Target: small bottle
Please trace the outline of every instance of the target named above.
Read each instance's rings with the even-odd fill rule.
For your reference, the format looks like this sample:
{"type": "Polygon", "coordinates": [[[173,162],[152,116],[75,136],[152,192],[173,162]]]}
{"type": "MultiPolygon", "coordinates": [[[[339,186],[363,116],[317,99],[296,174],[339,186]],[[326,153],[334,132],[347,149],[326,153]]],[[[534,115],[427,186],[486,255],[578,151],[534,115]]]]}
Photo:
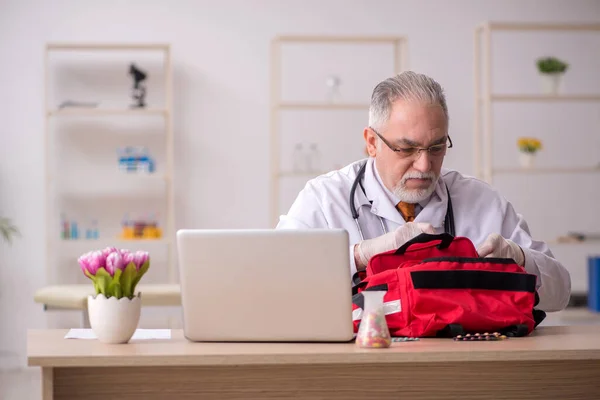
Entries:
{"type": "Polygon", "coordinates": [[[308,171],[311,172],[319,171],[321,168],[320,164],[321,156],[316,143],[311,143],[309,149],[309,151],[306,157],[307,157],[307,163],[308,171]]]}
{"type": "Polygon", "coordinates": [[[96,221],[94,220],[92,220],[89,227],[86,230],[86,239],[91,240],[97,239],[97,234],[96,221]]]}
{"type": "Polygon", "coordinates": [[[93,220],[92,223],[92,235],[93,239],[99,239],[99,235],[98,226],[97,220],[93,220]]]}
{"type": "Polygon", "coordinates": [[[70,238],[70,233],[69,224],[64,213],[62,214],[61,215],[61,238],[65,240],[70,238]]]}
{"type": "Polygon", "coordinates": [[[149,157],[147,149],[144,147],[138,148],[137,167],[138,172],[147,173],[149,172],[149,157]]]}
{"type": "Polygon", "coordinates": [[[122,172],[126,172],[127,168],[126,151],[122,148],[118,148],[117,150],[118,166],[118,170],[122,172]]]}
{"type": "Polygon", "coordinates": [[[299,143],[295,145],[295,146],[293,154],[293,171],[296,172],[305,172],[306,170],[306,158],[304,153],[303,146],[301,143],[299,143]]]}
{"type": "Polygon", "coordinates": [[[78,239],[79,234],[77,224],[74,220],[71,224],[71,230],[70,235],[72,239],[78,239]]]}
{"type": "Polygon", "coordinates": [[[327,101],[332,104],[339,103],[341,95],[340,94],[340,90],[341,80],[338,76],[332,75],[326,79],[326,84],[329,89],[327,95],[327,101]]]}
{"type": "Polygon", "coordinates": [[[391,346],[391,337],[388,326],[386,321],[383,302],[386,291],[371,291],[365,290],[361,292],[364,299],[364,310],[357,334],[356,341],[357,346],[365,348],[386,348],[391,346]]]}
{"type": "Polygon", "coordinates": [[[152,157],[148,157],[148,172],[150,173],[154,173],[155,171],[155,162],[153,158],[152,157]]]}
{"type": "Polygon", "coordinates": [[[125,157],[126,171],[129,172],[135,172],[136,170],[136,161],[134,149],[130,146],[127,146],[125,150],[125,157]]]}

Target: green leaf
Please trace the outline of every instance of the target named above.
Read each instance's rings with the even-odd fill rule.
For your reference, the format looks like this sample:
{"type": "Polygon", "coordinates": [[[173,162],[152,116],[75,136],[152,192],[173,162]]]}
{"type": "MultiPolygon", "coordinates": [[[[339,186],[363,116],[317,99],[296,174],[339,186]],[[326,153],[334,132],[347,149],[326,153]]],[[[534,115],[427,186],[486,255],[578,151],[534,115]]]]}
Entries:
{"type": "Polygon", "coordinates": [[[133,283],[137,273],[134,262],[130,262],[126,267],[120,279],[121,283],[121,287],[123,291],[123,297],[133,298],[134,283],[133,283]]]}
{"type": "Polygon", "coordinates": [[[537,60],[537,64],[538,70],[542,73],[563,73],[567,70],[569,65],[565,62],[555,57],[544,57],[546,58],[541,58],[537,60]]]}
{"type": "Polygon", "coordinates": [[[95,280],[95,277],[92,275],[91,274],[86,268],[83,272],[84,272],[84,275],[93,280],[95,280]]]}
{"type": "Polygon", "coordinates": [[[108,294],[117,298],[118,299],[122,297],[122,290],[120,281],[120,277],[122,273],[121,269],[117,269],[114,275],[111,279],[111,281],[108,288],[108,294]]]}
{"type": "Polygon", "coordinates": [[[12,223],[10,219],[6,218],[0,217],[0,234],[4,239],[7,243],[11,244],[13,236],[21,235],[19,231],[12,223]]]}
{"type": "Polygon", "coordinates": [[[142,266],[135,277],[133,283],[132,288],[132,292],[133,294],[138,283],[149,268],[150,264],[149,260],[142,265],[142,266]]]}
{"type": "Polygon", "coordinates": [[[106,298],[110,297],[109,288],[112,278],[108,272],[103,268],[99,268],[96,273],[96,281],[98,289],[97,288],[98,292],[104,294],[106,298]]]}

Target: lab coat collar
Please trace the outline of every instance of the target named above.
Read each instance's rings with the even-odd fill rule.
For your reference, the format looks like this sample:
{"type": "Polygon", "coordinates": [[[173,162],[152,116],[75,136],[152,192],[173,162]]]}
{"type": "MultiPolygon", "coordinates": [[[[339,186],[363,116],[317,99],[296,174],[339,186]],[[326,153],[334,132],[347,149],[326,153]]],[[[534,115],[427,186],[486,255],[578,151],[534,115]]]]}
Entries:
{"type": "MultiPolygon", "coordinates": [[[[403,218],[390,199],[385,188],[378,180],[376,175],[374,159],[369,157],[367,164],[363,183],[366,195],[358,188],[357,193],[360,193],[359,198],[359,203],[361,206],[371,204],[371,212],[376,215],[401,225],[405,223],[403,218]]],[[[442,178],[442,173],[433,193],[415,219],[415,222],[425,222],[429,223],[435,228],[442,228],[444,224],[448,200],[445,185],[442,178]]]]}
{"type": "Polygon", "coordinates": [[[390,199],[383,186],[378,180],[376,175],[374,159],[370,158],[367,165],[365,173],[364,184],[365,191],[368,198],[372,202],[371,212],[376,215],[399,224],[404,224],[405,221],[390,199]]]}
{"type": "Polygon", "coordinates": [[[448,197],[445,184],[443,180],[443,173],[441,173],[434,191],[430,197],[428,202],[420,212],[415,219],[415,222],[426,222],[431,224],[435,228],[444,228],[444,225],[448,202],[448,197]]]}

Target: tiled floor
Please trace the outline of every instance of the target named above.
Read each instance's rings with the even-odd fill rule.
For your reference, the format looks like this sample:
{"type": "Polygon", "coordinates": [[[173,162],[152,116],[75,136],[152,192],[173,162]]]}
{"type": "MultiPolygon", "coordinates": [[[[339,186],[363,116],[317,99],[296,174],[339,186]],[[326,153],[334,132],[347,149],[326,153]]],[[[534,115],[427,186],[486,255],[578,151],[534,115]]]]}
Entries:
{"type": "MultiPolygon", "coordinates": [[[[39,368],[29,368],[8,370],[0,368],[0,400],[37,400],[41,399],[41,380],[39,368]]],[[[551,313],[542,324],[546,326],[555,325],[600,325],[600,313],[593,313],[584,308],[572,308],[558,313],[551,313]]]]}

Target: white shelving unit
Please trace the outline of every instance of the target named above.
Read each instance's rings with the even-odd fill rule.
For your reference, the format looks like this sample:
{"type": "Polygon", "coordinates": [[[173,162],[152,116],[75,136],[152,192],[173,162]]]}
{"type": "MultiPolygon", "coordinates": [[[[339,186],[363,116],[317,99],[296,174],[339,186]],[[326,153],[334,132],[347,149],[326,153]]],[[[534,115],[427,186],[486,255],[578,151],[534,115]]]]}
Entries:
{"type": "Polygon", "coordinates": [[[280,136],[280,129],[281,113],[285,111],[361,111],[367,114],[370,106],[368,102],[364,103],[340,102],[331,103],[323,102],[285,101],[281,100],[282,79],[282,64],[281,55],[283,46],[290,44],[326,44],[330,45],[343,44],[367,45],[371,44],[378,45],[391,45],[393,50],[393,64],[389,74],[400,73],[408,67],[408,46],[406,37],[350,36],[279,36],[272,40],[271,57],[271,162],[270,185],[271,189],[270,202],[270,219],[273,226],[278,223],[281,183],[281,179],[309,179],[328,172],[327,170],[307,172],[281,171],[280,136]]]}
{"type": "MultiPolygon", "coordinates": [[[[475,29],[474,46],[475,63],[474,67],[475,107],[474,132],[474,163],[476,176],[492,184],[497,175],[515,174],[528,175],[532,176],[566,174],[573,176],[577,174],[600,174],[600,164],[587,166],[555,166],[524,168],[518,167],[498,167],[494,165],[493,148],[494,143],[493,106],[498,103],[517,103],[525,107],[529,104],[565,103],[582,104],[597,103],[600,107],[600,94],[540,94],[536,93],[512,94],[501,94],[495,93],[492,87],[492,33],[497,32],[530,33],[555,33],[559,32],[580,33],[600,32],[600,24],[542,23],[520,23],[488,22],[479,26],[475,29]]],[[[565,245],[577,245],[581,242],[567,240],[564,236],[553,240],[548,240],[547,243],[565,245]]]]}
{"type": "Polygon", "coordinates": [[[477,27],[475,31],[474,43],[475,63],[474,67],[475,89],[474,153],[475,157],[475,172],[477,176],[491,183],[496,173],[577,173],[600,172],[600,166],[569,168],[544,168],[540,169],[494,168],[493,163],[492,149],[493,143],[493,104],[497,102],[543,103],[548,102],[600,102],[600,94],[559,94],[555,95],[541,94],[495,94],[492,89],[492,54],[491,37],[493,32],[502,31],[528,32],[543,31],[568,32],[600,32],[600,24],[560,24],[488,22],[477,27]]]}
{"type": "MultiPolygon", "coordinates": [[[[148,250],[152,254],[154,248],[166,255],[166,282],[156,282],[167,284],[176,283],[175,225],[173,175],[173,136],[171,51],[169,44],[67,43],[50,43],[45,47],[45,133],[44,138],[46,177],[45,183],[46,203],[46,283],[52,285],[63,284],[57,270],[60,266],[57,261],[62,252],[77,255],[90,250],[111,246],[119,246],[123,248],[148,250]],[[53,151],[54,140],[59,140],[61,134],[54,125],[74,118],[89,125],[118,121],[127,122],[143,120],[145,124],[159,124],[152,131],[164,136],[157,138],[162,155],[162,163],[154,174],[128,174],[117,170],[116,151],[112,154],[115,159],[115,170],[109,174],[92,170],[77,171],[77,178],[65,178],[66,172],[56,168],[53,162],[56,156],[53,151]],[[109,55],[125,56],[135,60],[139,53],[157,58],[162,77],[157,84],[161,87],[162,99],[158,107],[154,104],[141,108],[131,108],[126,104],[122,106],[73,107],[59,108],[55,101],[49,99],[54,71],[51,67],[52,57],[66,54],[73,60],[89,62],[84,56],[99,57],[110,70],[111,75],[118,68],[119,73],[126,77],[127,64],[110,65],[109,55]],[[118,202],[114,197],[127,198],[134,196],[144,201],[137,189],[158,191],[160,200],[164,206],[159,213],[162,237],[158,239],[144,239],[124,240],[115,235],[105,236],[101,229],[98,239],[65,240],[60,237],[58,208],[53,203],[66,195],[76,202],[100,198],[118,202]]],[[[121,88],[124,102],[131,101],[128,95],[129,87],[121,88]]],[[[146,138],[143,133],[129,139],[143,142],[146,138]]],[[[68,71],[62,78],[79,77],[72,71],[68,71]]],[[[115,137],[123,132],[106,132],[108,136],[115,137]]],[[[72,269],[73,275],[78,274],[76,263],[72,269]]]]}

